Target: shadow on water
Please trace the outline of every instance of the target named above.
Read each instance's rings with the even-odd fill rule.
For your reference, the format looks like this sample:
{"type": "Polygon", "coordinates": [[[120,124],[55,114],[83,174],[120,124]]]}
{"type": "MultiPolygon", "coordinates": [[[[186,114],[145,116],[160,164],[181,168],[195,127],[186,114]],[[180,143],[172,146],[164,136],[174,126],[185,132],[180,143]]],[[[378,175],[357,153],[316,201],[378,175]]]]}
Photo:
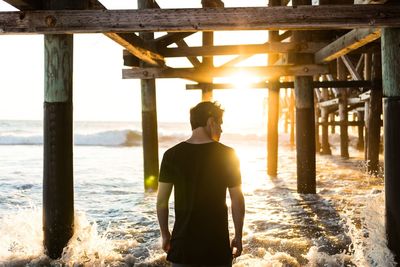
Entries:
{"type": "MultiPolygon", "coordinates": [[[[341,217],[333,205],[331,200],[325,199],[320,195],[316,194],[299,194],[279,177],[268,177],[275,187],[268,190],[259,189],[254,193],[265,195],[267,199],[265,205],[269,213],[269,218],[265,220],[256,220],[251,222],[255,237],[249,240],[248,249],[254,251],[248,251],[250,254],[257,255],[256,249],[263,248],[272,255],[280,253],[285,253],[291,256],[280,260],[289,266],[305,265],[309,262],[305,256],[313,246],[318,248],[318,252],[333,255],[344,253],[349,254],[349,247],[351,243],[351,239],[346,233],[346,227],[341,217]],[[291,263],[290,257],[294,258],[291,263]]],[[[343,262],[347,266],[352,266],[352,262],[343,262]]]]}

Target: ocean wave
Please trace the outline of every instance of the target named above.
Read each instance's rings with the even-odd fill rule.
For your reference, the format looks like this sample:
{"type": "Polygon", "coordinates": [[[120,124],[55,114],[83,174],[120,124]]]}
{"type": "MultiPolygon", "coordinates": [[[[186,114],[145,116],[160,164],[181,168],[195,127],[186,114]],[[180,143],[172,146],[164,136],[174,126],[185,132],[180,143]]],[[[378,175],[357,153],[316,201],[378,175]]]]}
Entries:
{"type": "MultiPolygon", "coordinates": [[[[137,130],[123,129],[125,130],[113,130],[90,133],[74,133],[74,144],[78,146],[140,146],[142,143],[142,132],[137,130]]],[[[43,145],[43,135],[27,133],[11,132],[13,133],[4,133],[0,134],[0,145],[43,145]]],[[[165,143],[171,145],[187,139],[189,137],[188,133],[167,131],[159,131],[158,137],[159,143],[165,143]]],[[[223,137],[223,141],[234,141],[238,142],[242,141],[249,142],[250,140],[257,142],[265,140],[265,136],[260,134],[227,133],[223,137]]]]}
{"type": "MultiPolygon", "coordinates": [[[[140,132],[131,130],[115,130],[111,131],[106,131],[88,134],[78,134],[80,133],[74,135],[74,144],[80,146],[137,146],[141,145],[142,140],[142,136],[140,132]]],[[[43,135],[32,135],[10,134],[5,135],[0,135],[0,145],[43,145],[43,135]]]]}

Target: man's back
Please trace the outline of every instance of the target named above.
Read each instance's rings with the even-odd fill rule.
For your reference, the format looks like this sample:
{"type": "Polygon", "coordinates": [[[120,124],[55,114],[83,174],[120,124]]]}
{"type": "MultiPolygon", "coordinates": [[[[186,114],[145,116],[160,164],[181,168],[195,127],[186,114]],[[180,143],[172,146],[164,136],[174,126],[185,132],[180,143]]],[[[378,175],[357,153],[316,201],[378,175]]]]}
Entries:
{"type": "Polygon", "coordinates": [[[177,263],[228,264],[232,258],[229,241],[228,220],[226,201],[226,188],[237,186],[241,184],[239,164],[234,150],[218,142],[212,142],[200,144],[194,144],[183,142],[166,151],[164,155],[160,172],[160,182],[174,184],[175,206],[176,218],[171,240],[171,248],[168,254],[168,260],[177,263]]]}

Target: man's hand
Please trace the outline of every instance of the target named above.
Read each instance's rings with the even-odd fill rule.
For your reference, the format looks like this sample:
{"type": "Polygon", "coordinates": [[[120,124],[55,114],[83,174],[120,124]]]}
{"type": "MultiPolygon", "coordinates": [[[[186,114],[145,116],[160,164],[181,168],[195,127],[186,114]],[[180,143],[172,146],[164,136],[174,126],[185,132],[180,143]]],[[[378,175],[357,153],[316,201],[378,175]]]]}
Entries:
{"type": "Polygon", "coordinates": [[[167,232],[169,233],[164,236],[162,236],[162,248],[164,252],[168,253],[168,252],[170,248],[170,242],[171,236],[169,232],[167,232]]]}
{"type": "Polygon", "coordinates": [[[232,241],[231,242],[231,248],[232,254],[234,258],[239,257],[241,254],[243,249],[242,246],[242,239],[238,237],[234,237],[232,241]]]}
{"type": "Polygon", "coordinates": [[[162,249],[166,252],[168,252],[170,248],[170,242],[171,236],[168,225],[168,218],[169,214],[168,201],[174,184],[168,183],[159,182],[158,192],[157,197],[157,215],[160,227],[160,229],[162,240],[162,249]]]}

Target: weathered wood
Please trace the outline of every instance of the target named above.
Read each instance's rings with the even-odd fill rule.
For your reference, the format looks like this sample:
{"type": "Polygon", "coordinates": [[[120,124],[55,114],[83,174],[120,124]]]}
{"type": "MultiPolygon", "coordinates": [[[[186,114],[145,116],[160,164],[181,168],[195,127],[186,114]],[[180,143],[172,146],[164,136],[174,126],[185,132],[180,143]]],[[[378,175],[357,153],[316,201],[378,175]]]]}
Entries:
{"type": "Polygon", "coordinates": [[[3,1],[21,10],[29,10],[42,9],[43,7],[42,1],[40,0],[5,0],[3,1]]]}
{"type": "Polygon", "coordinates": [[[370,96],[371,90],[368,91],[359,95],[360,100],[363,101],[369,100],[370,96]]]}
{"type": "Polygon", "coordinates": [[[64,248],[73,234],[74,213],[73,192],[73,124],[72,97],[73,47],[73,35],[45,35],[44,40],[45,59],[44,120],[44,143],[43,147],[44,151],[43,166],[43,219],[44,243],[45,253],[51,258],[55,259],[60,257],[64,248]]]}
{"type": "Polygon", "coordinates": [[[65,3],[62,1],[53,1],[31,0],[3,0],[11,5],[20,10],[33,10],[50,9],[54,10],[55,9],[73,9],[77,10],[84,9],[104,9],[104,7],[101,3],[96,0],[71,0],[65,3]]]}
{"type": "Polygon", "coordinates": [[[332,99],[318,103],[318,107],[323,108],[325,108],[337,105],[339,104],[339,99],[337,98],[333,98],[335,99],[332,99]]]}
{"type": "Polygon", "coordinates": [[[358,134],[357,149],[359,150],[363,150],[364,148],[364,142],[365,144],[364,137],[364,111],[361,111],[357,110],[357,117],[359,125],[357,125],[358,130],[358,134]]]}
{"type": "Polygon", "coordinates": [[[295,99],[294,90],[291,90],[290,97],[289,107],[290,121],[290,145],[293,146],[295,145],[295,99]]]}
{"type": "Polygon", "coordinates": [[[124,79],[140,79],[163,78],[183,78],[190,79],[207,83],[210,78],[228,76],[241,71],[247,71],[259,76],[265,77],[269,77],[303,75],[323,74],[329,71],[328,67],[323,65],[314,65],[283,66],[274,66],[252,67],[225,67],[203,68],[152,68],[130,69],[123,69],[122,71],[124,79]]]}
{"type": "Polygon", "coordinates": [[[193,32],[171,32],[157,38],[153,41],[158,49],[164,48],[178,41],[182,40],[186,37],[187,37],[195,33],[193,32]]]}
{"type": "MultiPolygon", "coordinates": [[[[144,187],[146,191],[157,191],[158,185],[159,166],[158,147],[157,105],[156,102],[156,86],[155,79],[141,79],[142,125],[142,137],[143,155],[144,187]]],[[[138,9],[148,9],[155,8],[154,0],[138,0],[138,9]]],[[[147,40],[154,40],[154,33],[140,33],[140,37],[147,41],[147,40]]],[[[143,62],[140,67],[147,66],[143,62]]]]}
{"type": "Polygon", "coordinates": [[[278,36],[277,41],[281,41],[280,42],[292,36],[292,31],[288,30],[284,32],[278,36]]]}
{"type": "MultiPolygon", "coordinates": [[[[212,32],[203,32],[202,35],[202,45],[205,46],[213,46],[214,42],[214,33],[212,32]]],[[[211,87],[206,86],[202,86],[202,101],[211,101],[213,97],[213,90],[209,88],[211,87]]],[[[214,64],[214,60],[213,56],[203,56],[202,59],[202,67],[207,68],[213,68],[214,64]]],[[[205,1],[207,0],[202,0],[202,4],[203,8],[212,7],[219,7],[213,5],[218,4],[211,0],[205,1]]],[[[206,79],[204,83],[213,83],[213,77],[203,77],[206,79]]]]}
{"type": "Polygon", "coordinates": [[[253,55],[246,54],[248,55],[240,55],[225,63],[220,66],[222,67],[232,67],[241,62],[247,59],[253,55]]]}
{"type": "MultiPolygon", "coordinates": [[[[187,56],[187,58],[191,63],[194,67],[200,67],[201,63],[196,56],[187,56]]],[[[175,42],[178,47],[180,47],[177,49],[183,49],[189,47],[187,43],[183,40],[178,40],[175,42]]]]}
{"type": "Polygon", "coordinates": [[[364,64],[365,53],[363,54],[361,54],[359,59],[355,67],[356,72],[359,73],[360,73],[360,71],[364,64]]]}
{"type": "MultiPolygon", "coordinates": [[[[328,127],[329,113],[327,108],[321,108],[321,116],[322,124],[321,122],[322,127],[321,146],[321,154],[330,155],[331,155],[331,151],[329,141],[329,129],[328,127]]],[[[324,88],[323,90],[322,88],[322,99],[325,101],[323,102],[318,103],[318,107],[323,107],[323,105],[329,106],[327,102],[326,102],[329,97],[328,93],[328,89],[324,88]]]]}
{"type": "Polygon", "coordinates": [[[359,48],[379,38],[382,31],[378,28],[368,28],[366,29],[355,29],[344,35],[322,49],[315,53],[315,62],[318,63],[327,62],[339,58],[339,57],[359,48]]]}
{"type": "Polygon", "coordinates": [[[399,52],[400,42],[400,28],[387,28],[383,29],[381,42],[382,48],[382,74],[384,102],[384,166],[385,188],[385,204],[386,208],[385,217],[385,221],[388,246],[395,255],[395,261],[399,263],[400,257],[400,196],[399,192],[400,188],[400,166],[399,162],[400,158],[400,129],[399,125],[400,109],[400,56],[399,52]]]}
{"type": "MultiPolygon", "coordinates": [[[[335,122],[335,112],[334,114],[333,112],[329,114],[329,118],[330,122],[335,122]]],[[[331,130],[331,134],[335,134],[336,130],[336,129],[335,125],[332,125],[331,130]]]]}
{"type": "MultiPolygon", "coordinates": [[[[374,83],[378,83],[382,81],[367,81],[361,80],[363,81],[313,81],[313,88],[330,88],[334,87],[339,90],[343,88],[351,88],[368,87],[372,87],[374,83]]],[[[227,83],[214,83],[209,85],[210,89],[233,89],[237,87],[233,84],[227,83]]],[[[264,82],[260,82],[262,83],[257,83],[249,84],[248,87],[250,89],[268,89],[269,87],[268,83],[264,82]]],[[[278,82],[279,88],[294,88],[294,82],[278,82]]],[[[201,89],[200,84],[187,84],[186,87],[187,90],[196,90],[201,89]]]]}
{"type": "Polygon", "coordinates": [[[105,33],[105,35],[122,46],[127,50],[133,55],[147,63],[151,65],[158,66],[164,66],[165,64],[164,57],[159,54],[147,46],[143,40],[139,37],[133,33],[105,33]]]}
{"type": "Polygon", "coordinates": [[[290,52],[303,53],[312,53],[316,51],[325,45],[325,43],[313,43],[301,42],[297,43],[293,42],[287,42],[283,43],[274,41],[275,42],[268,42],[263,44],[245,45],[236,45],[214,46],[190,47],[168,48],[160,49],[159,51],[163,56],[168,57],[177,57],[200,56],[226,55],[245,54],[249,54],[254,55],[254,54],[277,53],[286,53],[290,52]]]}
{"type": "MultiPolygon", "coordinates": [[[[273,30],[296,29],[341,29],[380,27],[400,27],[400,6],[372,5],[361,5],[357,6],[322,6],[266,7],[218,8],[196,9],[154,9],[132,10],[60,10],[13,12],[0,12],[0,34],[14,34],[81,33],[97,33],[112,32],[116,33],[172,31],[179,32],[238,30],[273,30]]],[[[372,35],[374,30],[370,30],[372,35]]]]}
{"type": "Polygon", "coordinates": [[[140,67],[140,59],[139,59],[131,54],[128,50],[124,49],[123,52],[123,61],[124,66],[135,67],[140,67]]]}
{"type": "MultiPolygon", "coordinates": [[[[380,169],[379,162],[380,140],[380,133],[381,125],[380,125],[382,110],[382,88],[381,84],[376,83],[377,87],[371,90],[369,103],[370,107],[368,118],[368,137],[367,144],[368,142],[367,161],[367,172],[374,174],[378,174],[380,169]]],[[[382,75],[382,71],[381,58],[380,54],[375,53],[372,58],[372,62],[373,66],[371,75],[373,79],[381,79],[382,75]]]]}
{"type": "MultiPolygon", "coordinates": [[[[316,173],[315,150],[315,127],[314,102],[313,75],[305,76],[308,74],[300,76],[295,76],[294,85],[295,85],[296,107],[296,144],[297,166],[297,192],[305,194],[316,194],[316,173]]],[[[292,39],[294,41],[311,41],[311,36],[309,32],[303,31],[305,32],[293,32],[292,39]]],[[[305,64],[313,62],[313,54],[303,54],[300,56],[296,55],[295,59],[297,64],[305,64]]],[[[311,5],[311,0],[293,0],[292,3],[294,6],[301,7],[300,5],[311,5]]]]}
{"type": "Polygon", "coordinates": [[[363,126],[364,124],[364,122],[362,121],[348,121],[347,123],[343,123],[339,121],[331,121],[329,122],[322,122],[318,123],[318,125],[327,126],[339,126],[343,124],[347,125],[348,126],[363,126]]]}
{"type": "MultiPolygon", "coordinates": [[[[341,157],[345,158],[349,158],[348,145],[348,129],[347,125],[348,119],[348,101],[347,90],[341,90],[339,96],[339,102],[338,106],[339,110],[339,118],[341,123],[340,128],[340,149],[341,157]]],[[[346,69],[342,59],[338,57],[337,62],[337,70],[338,80],[342,80],[346,79],[346,69]]]]}
{"type": "Polygon", "coordinates": [[[371,53],[365,53],[364,56],[364,69],[363,73],[365,81],[366,80],[371,80],[371,59],[372,61],[371,53]]]}
{"type": "MultiPolygon", "coordinates": [[[[279,110],[280,99],[279,76],[276,76],[268,81],[269,85],[268,96],[268,110],[267,133],[267,174],[271,176],[276,176],[278,167],[278,132],[279,110]]],[[[270,43],[274,43],[283,44],[277,41],[279,37],[279,31],[268,31],[268,40],[270,43]]],[[[274,53],[268,54],[268,65],[273,65],[279,57],[279,55],[274,53]]],[[[280,0],[269,0],[268,6],[276,6],[280,5],[280,0]]]]}
{"type": "Polygon", "coordinates": [[[351,61],[347,56],[348,55],[342,55],[341,58],[343,62],[347,68],[347,69],[352,77],[353,80],[362,80],[362,78],[360,74],[357,71],[355,67],[351,61]]]}

